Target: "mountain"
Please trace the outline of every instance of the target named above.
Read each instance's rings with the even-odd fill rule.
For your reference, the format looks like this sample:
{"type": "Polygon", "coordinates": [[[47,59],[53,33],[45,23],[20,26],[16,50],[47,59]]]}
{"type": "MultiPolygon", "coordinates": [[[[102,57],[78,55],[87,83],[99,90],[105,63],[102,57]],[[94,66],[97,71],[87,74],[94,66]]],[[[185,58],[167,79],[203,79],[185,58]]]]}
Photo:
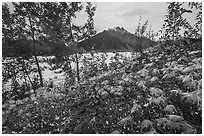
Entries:
{"type": "MultiPolygon", "coordinates": [[[[93,49],[96,51],[138,51],[138,37],[124,29],[125,28],[118,27],[116,27],[112,29],[105,30],[102,32],[97,34],[89,39],[83,41],[79,43],[78,47],[81,48],[82,48],[86,51],[90,51],[93,49]]],[[[147,48],[150,47],[151,42],[152,41],[145,37],[144,37],[142,41],[142,44],[143,48],[147,48]]]]}
{"type": "MultiPolygon", "coordinates": [[[[87,52],[91,51],[94,47],[94,50],[99,52],[104,51],[102,52],[115,51],[138,51],[138,37],[124,29],[125,28],[116,27],[112,29],[105,30],[102,32],[97,34],[89,39],[83,41],[78,44],[78,49],[81,49],[87,52]]],[[[11,56],[31,55],[33,51],[32,42],[31,40],[23,39],[25,40],[18,39],[20,40],[13,41],[7,40],[9,41],[3,41],[2,46],[2,56],[6,57],[11,56]]],[[[44,55],[42,56],[51,55],[60,55],[65,54],[68,52],[72,54],[71,50],[68,49],[66,45],[62,44],[53,44],[53,45],[48,43],[45,40],[41,39],[39,43],[36,46],[36,51],[38,55],[44,55]]],[[[145,48],[149,47],[151,42],[148,38],[143,38],[142,46],[145,48]]]]}

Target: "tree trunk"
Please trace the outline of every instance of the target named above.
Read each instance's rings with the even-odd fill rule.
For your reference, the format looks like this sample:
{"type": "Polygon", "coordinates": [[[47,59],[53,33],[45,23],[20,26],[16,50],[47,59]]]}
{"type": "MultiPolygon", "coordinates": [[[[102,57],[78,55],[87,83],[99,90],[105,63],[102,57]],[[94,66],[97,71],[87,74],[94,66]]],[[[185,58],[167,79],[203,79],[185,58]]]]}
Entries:
{"type": "Polygon", "coordinates": [[[36,49],[36,42],[34,37],[34,33],[32,30],[33,34],[33,38],[32,36],[34,44],[34,56],[35,62],[37,66],[38,72],[40,79],[40,84],[42,88],[43,86],[43,81],[42,74],[39,63],[37,58],[36,49]]]}
{"type": "Polygon", "coordinates": [[[29,13],[27,13],[28,15],[28,17],[31,29],[32,34],[32,38],[34,45],[33,43],[34,48],[33,46],[34,50],[34,55],[36,66],[37,64],[38,74],[39,74],[41,87],[43,87],[43,80],[41,71],[37,57],[36,50],[36,44],[35,35],[33,30],[33,26],[29,13]]]}
{"type": "Polygon", "coordinates": [[[142,46],[142,38],[144,37],[139,37],[139,50],[141,55],[139,61],[141,63],[142,63],[143,55],[144,57],[142,46]]]}
{"type": "Polygon", "coordinates": [[[31,85],[32,88],[33,86],[33,84],[27,70],[24,59],[23,62],[23,66],[25,75],[26,74],[31,85]]]}
{"type": "MultiPolygon", "coordinates": [[[[43,86],[43,81],[42,74],[39,64],[36,54],[34,56],[36,64],[38,69],[38,73],[40,78],[40,84],[42,88],[43,86]]],[[[34,44],[34,46],[35,46],[35,45],[34,44]]]]}
{"type": "MultiPolygon", "coordinates": [[[[75,49],[75,53],[76,65],[77,69],[76,70],[77,74],[76,72],[77,76],[77,82],[80,83],[79,69],[79,62],[77,52],[75,49]]],[[[75,42],[74,39],[72,31],[72,26],[71,22],[69,22],[71,34],[71,38],[72,42],[75,42]]],[[[75,48],[75,47],[74,46],[74,48],[75,48]]]]}
{"type": "Polygon", "coordinates": [[[77,80],[79,84],[80,82],[79,69],[79,62],[77,53],[75,53],[76,63],[76,68],[77,66],[76,70],[77,74],[77,80]]]}

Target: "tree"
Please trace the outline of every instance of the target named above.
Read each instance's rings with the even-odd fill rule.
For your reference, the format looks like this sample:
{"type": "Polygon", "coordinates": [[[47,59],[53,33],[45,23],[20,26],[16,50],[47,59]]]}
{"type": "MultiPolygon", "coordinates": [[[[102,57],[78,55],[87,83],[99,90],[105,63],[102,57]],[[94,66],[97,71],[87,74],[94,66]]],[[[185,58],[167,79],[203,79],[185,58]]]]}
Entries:
{"type": "Polygon", "coordinates": [[[141,57],[143,57],[143,56],[142,41],[145,35],[146,30],[148,25],[148,20],[143,24],[141,26],[141,15],[140,17],[137,28],[136,27],[135,36],[136,34],[138,41],[137,39],[138,42],[137,43],[139,48],[140,54],[141,52],[141,57]]]}
{"type": "Polygon", "coordinates": [[[2,6],[2,44],[3,56],[7,56],[6,55],[10,56],[10,57],[15,55],[15,50],[13,50],[13,43],[18,37],[17,32],[16,34],[17,27],[15,26],[14,15],[10,13],[8,5],[5,2],[2,6]]]}
{"type": "Polygon", "coordinates": [[[189,2],[188,4],[191,9],[195,8],[197,11],[196,17],[196,21],[197,21],[195,25],[194,23],[194,28],[192,28],[193,32],[194,30],[195,38],[202,37],[202,3],[200,2],[189,2]]]}
{"type": "Polygon", "coordinates": [[[2,64],[3,62],[3,82],[7,82],[9,80],[7,79],[12,79],[12,84],[15,82],[17,77],[21,77],[25,80],[24,82],[28,87],[26,75],[27,76],[29,80],[32,86],[32,82],[29,75],[30,70],[27,65],[28,65],[28,61],[31,57],[32,54],[31,49],[30,42],[22,32],[22,28],[26,26],[23,22],[23,19],[18,16],[15,14],[10,12],[8,5],[5,3],[2,7],[2,43],[3,55],[3,59],[2,64]]]}
{"type": "Polygon", "coordinates": [[[152,27],[151,25],[148,31],[147,30],[146,36],[149,40],[150,46],[152,46],[152,45],[155,40],[154,37],[155,39],[155,34],[153,30],[152,31],[152,27]]]}
{"type": "Polygon", "coordinates": [[[43,2],[45,3],[40,3],[40,4],[43,9],[42,15],[40,19],[40,23],[44,34],[39,38],[44,39],[44,44],[48,44],[48,46],[51,46],[52,50],[52,52],[56,57],[59,60],[63,60],[63,56],[64,56],[67,54],[68,50],[68,48],[66,48],[66,44],[69,40],[69,29],[65,23],[66,10],[67,6],[60,3],[54,2],[43,2]]]}
{"type": "Polygon", "coordinates": [[[42,87],[43,85],[43,81],[41,69],[38,61],[36,49],[36,44],[37,46],[39,37],[42,33],[40,26],[40,15],[42,12],[42,10],[39,4],[40,3],[28,2],[13,3],[14,7],[14,15],[16,20],[16,24],[19,28],[18,32],[20,36],[21,34],[28,39],[32,40],[31,44],[33,48],[33,53],[36,65],[37,65],[38,72],[40,79],[40,83],[42,87]]]}
{"type": "MultiPolygon", "coordinates": [[[[24,3],[18,2],[20,3],[13,3],[14,8],[14,12],[11,16],[8,7],[9,6],[5,4],[3,13],[5,25],[3,27],[4,45],[8,44],[12,46],[16,45],[16,47],[23,47],[23,49],[26,49],[25,52],[29,54],[34,56],[36,65],[37,65],[38,72],[40,79],[41,87],[43,84],[42,75],[37,56],[39,53],[37,52],[36,45],[47,45],[52,46],[53,52],[56,56],[65,60],[68,65],[68,71],[72,70],[71,66],[69,56],[74,53],[75,54],[76,70],[76,74],[78,82],[80,81],[79,70],[79,61],[78,56],[79,50],[77,49],[77,45],[80,40],[91,36],[95,33],[93,19],[95,8],[91,3],[87,3],[86,11],[89,17],[85,26],[77,26],[72,22],[73,18],[76,18],[76,13],[81,11],[83,7],[80,2],[68,2],[70,3],[62,2],[51,2],[33,3],[35,2],[28,3],[24,2],[24,3]],[[24,45],[28,47],[32,47],[32,53],[30,53],[26,50],[30,48],[25,48],[24,45]],[[87,29],[85,37],[82,33],[82,31],[85,27],[87,29]]],[[[18,53],[22,56],[22,50],[17,50],[13,52],[14,55],[18,53]]]]}
{"type": "MultiPolygon", "coordinates": [[[[73,43],[74,43],[76,44],[75,48],[77,46],[79,41],[86,39],[90,39],[90,37],[94,35],[96,32],[94,28],[94,18],[93,20],[95,9],[96,11],[96,7],[92,5],[92,3],[91,2],[87,2],[86,8],[85,11],[88,15],[87,23],[82,27],[77,26],[73,24],[70,22],[71,39],[73,43]]],[[[77,67],[76,67],[78,83],[80,82],[79,69],[79,65],[78,54],[77,56],[78,51],[76,49],[75,56],[77,67]]],[[[78,8],[79,12],[82,8],[80,5],[76,5],[80,3],[78,3],[72,3],[70,4],[75,4],[76,8],[75,6],[76,12],[78,8]]],[[[91,45],[91,42],[88,43],[91,45]]],[[[74,5],[73,6],[74,8],[74,5]]]]}
{"type": "Polygon", "coordinates": [[[14,36],[10,34],[12,34],[11,32],[13,29],[14,20],[9,10],[9,8],[7,4],[5,2],[2,6],[2,38],[3,42],[6,42],[7,39],[5,38],[12,39],[13,39],[14,36]]]}
{"type": "Polygon", "coordinates": [[[83,30],[83,34],[82,38],[83,40],[88,39],[89,41],[90,46],[92,46],[91,43],[91,41],[89,40],[92,36],[96,34],[96,30],[94,28],[94,15],[95,15],[94,13],[96,9],[96,6],[92,6],[94,5],[90,2],[87,2],[86,8],[85,11],[88,15],[87,23],[84,25],[83,30]]]}
{"type": "Polygon", "coordinates": [[[54,2],[44,2],[46,3],[41,3],[41,4],[44,9],[42,20],[41,25],[42,23],[43,31],[45,32],[45,36],[50,43],[52,45],[56,47],[63,46],[67,46],[68,52],[63,53],[60,57],[65,57],[64,61],[66,61],[65,65],[70,65],[68,66],[64,66],[67,68],[66,72],[68,76],[73,74],[70,74],[71,67],[68,54],[74,53],[75,55],[76,67],[77,65],[76,72],[78,82],[80,81],[79,72],[79,62],[77,52],[78,52],[77,47],[77,40],[79,37],[81,29],[81,27],[79,26],[74,25],[72,21],[73,18],[76,18],[76,13],[81,11],[82,10],[82,6],[80,2],[72,2],[68,3],[64,2],[56,3],[58,2],[52,3],[54,2]]]}
{"type": "Polygon", "coordinates": [[[166,17],[165,22],[163,26],[164,33],[165,37],[165,39],[170,40],[174,40],[178,39],[181,35],[179,33],[180,31],[187,23],[186,19],[185,19],[181,16],[185,13],[190,13],[193,11],[180,7],[184,4],[177,2],[170,2],[168,6],[167,15],[165,15],[166,17]]]}

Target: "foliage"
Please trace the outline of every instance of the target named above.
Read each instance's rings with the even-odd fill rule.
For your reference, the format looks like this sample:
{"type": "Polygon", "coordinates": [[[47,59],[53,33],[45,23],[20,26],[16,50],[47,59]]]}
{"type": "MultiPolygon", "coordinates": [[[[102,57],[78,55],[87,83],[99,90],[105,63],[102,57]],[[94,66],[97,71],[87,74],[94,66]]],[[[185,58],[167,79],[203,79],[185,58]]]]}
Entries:
{"type": "Polygon", "coordinates": [[[141,54],[143,54],[142,49],[143,51],[142,46],[142,41],[146,31],[148,24],[148,19],[142,26],[141,23],[141,15],[140,17],[140,21],[139,19],[138,25],[135,32],[135,35],[139,37],[138,40],[139,47],[138,45],[139,49],[140,53],[141,51],[141,54]]]}
{"type": "MultiPolygon", "coordinates": [[[[58,3],[48,2],[37,3],[37,2],[22,2],[17,3],[13,2],[14,11],[12,13],[10,12],[7,4],[3,4],[3,46],[4,54],[8,53],[13,57],[23,57],[22,60],[28,60],[32,61],[32,56],[34,56],[35,63],[37,67],[37,71],[39,75],[40,81],[41,86],[43,86],[43,79],[41,69],[43,68],[39,65],[39,61],[37,55],[41,54],[40,50],[35,48],[43,46],[50,47],[51,51],[56,56],[58,60],[66,61],[68,62],[64,63],[68,65],[63,67],[69,69],[64,69],[69,76],[71,68],[69,58],[70,54],[76,53],[76,58],[75,60],[78,67],[78,59],[77,55],[76,42],[73,40],[78,40],[81,33],[81,26],[77,26],[72,23],[73,18],[76,18],[76,12],[80,12],[83,8],[81,2],[72,2],[68,3],[62,2],[58,3]]],[[[88,3],[87,10],[90,18],[93,18],[95,9],[90,2],[88,3]]],[[[15,76],[14,74],[6,75],[6,71],[4,74],[4,78],[12,78],[11,75],[15,76]]],[[[29,66],[23,68],[28,70],[26,71],[33,71],[29,68],[33,66],[29,66]]],[[[93,19],[90,19],[91,26],[93,29],[93,19]]],[[[79,81],[79,69],[77,69],[77,75],[79,81]]],[[[12,67],[17,71],[19,69],[12,67]]],[[[20,72],[26,72],[25,71],[20,72]]]]}
{"type": "MultiPolygon", "coordinates": [[[[146,56],[138,60],[137,55],[130,58],[122,57],[119,53],[115,53],[110,63],[106,64],[106,53],[99,57],[96,52],[89,58],[82,59],[83,65],[81,68],[81,83],[73,82],[68,85],[62,86],[53,85],[52,81],[43,87],[39,87],[38,80],[30,79],[29,83],[27,79],[32,72],[36,71],[36,67],[30,67],[35,60],[31,58],[27,60],[23,57],[4,58],[5,62],[3,65],[3,79],[5,83],[12,77],[12,86],[9,90],[3,89],[2,118],[2,133],[7,134],[66,134],[94,134],[92,133],[105,134],[109,133],[116,134],[191,134],[202,133],[202,46],[202,42],[198,40],[187,43],[168,41],[159,44],[146,50],[146,56]],[[24,83],[32,84],[31,88],[19,85],[16,73],[22,73],[21,77],[25,79],[24,83]]],[[[61,3],[40,3],[48,10],[44,13],[51,11],[47,9],[55,9],[53,13],[57,13],[57,9],[61,9],[63,14],[56,14],[61,16],[67,13],[73,13],[71,17],[75,17],[74,12],[69,12],[65,10],[77,11],[81,9],[78,3],[71,3],[67,4],[61,3]]],[[[71,58],[78,59],[74,56],[65,56],[66,61],[62,61],[61,67],[71,79],[75,79],[76,76],[71,75],[72,71],[69,74],[71,58]]],[[[4,10],[4,14],[8,15],[7,9],[5,5],[4,10]]],[[[64,39],[54,36],[56,41],[64,39]]],[[[23,6],[31,6],[31,10],[35,9],[32,4],[23,6]]],[[[47,39],[53,36],[49,31],[47,39]]],[[[15,6],[21,9],[22,4],[15,6]]],[[[72,23],[68,16],[67,21],[72,23]]],[[[68,34],[73,34],[77,31],[74,31],[68,34]]],[[[73,29],[73,24],[69,27],[73,29]]],[[[59,31],[64,31],[61,27],[59,31]]],[[[63,21],[57,23],[63,23],[63,21]]]]}
{"type": "Polygon", "coordinates": [[[87,2],[86,9],[85,11],[88,15],[87,23],[85,24],[83,29],[84,33],[83,31],[83,37],[81,38],[86,39],[88,39],[96,34],[96,30],[94,28],[94,17],[95,13],[94,13],[96,9],[96,6],[92,6],[94,5],[90,2],[87,2]]]}
{"type": "Polygon", "coordinates": [[[195,32],[195,38],[203,37],[202,36],[202,3],[200,2],[189,2],[188,4],[191,9],[195,7],[197,10],[196,19],[194,20],[197,20],[196,24],[194,24],[194,28],[193,29],[195,32]]]}
{"type": "MultiPolygon", "coordinates": [[[[44,88],[40,88],[36,90],[36,94],[31,93],[30,97],[19,100],[7,100],[3,106],[3,133],[89,133],[130,133],[155,133],[169,134],[180,133],[201,133],[202,111],[201,102],[201,92],[197,90],[201,86],[197,84],[196,88],[189,87],[184,84],[193,80],[184,80],[187,76],[194,74],[201,75],[201,71],[199,66],[201,63],[198,58],[202,56],[197,56],[191,48],[192,45],[185,46],[186,54],[183,54],[191,61],[172,61],[182,57],[182,55],[175,57],[171,60],[167,58],[162,57],[168,55],[166,50],[159,51],[163,53],[161,57],[154,57],[158,55],[158,50],[162,49],[157,46],[148,51],[150,62],[143,58],[144,66],[135,71],[133,65],[139,65],[138,60],[118,61],[116,65],[110,64],[106,70],[98,69],[95,75],[85,77],[80,84],[74,84],[65,89],[56,87],[48,89],[44,88]],[[191,70],[187,72],[182,71],[187,67],[191,67],[191,70]],[[158,77],[154,82],[150,81],[153,77],[158,77]],[[191,58],[187,57],[188,53],[192,54],[191,58]],[[143,85],[141,87],[141,81],[143,85]]],[[[97,58],[95,62],[93,57],[89,60],[94,64],[101,63],[97,58]]],[[[200,82],[201,77],[197,76],[193,79],[200,82]]],[[[178,49],[182,52],[183,46],[178,46],[178,49]]],[[[105,67],[99,65],[95,68],[100,68],[105,67]]],[[[192,46],[201,46],[201,44],[195,44],[192,46]]],[[[195,48],[195,50],[199,49],[200,47],[195,48]]]]}
{"type": "Polygon", "coordinates": [[[170,2],[168,6],[168,9],[165,21],[165,24],[163,26],[164,31],[163,38],[165,38],[165,40],[175,40],[180,38],[178,37],[181,37],[180,33],[179,33],[182,28],[187,24],[189,25],[186,20],[181,16],[185,13],[190,13],[193,11],[189,10],[188,10],[184,8],[182,8],[182,3],[176,2],[170,2]]]}

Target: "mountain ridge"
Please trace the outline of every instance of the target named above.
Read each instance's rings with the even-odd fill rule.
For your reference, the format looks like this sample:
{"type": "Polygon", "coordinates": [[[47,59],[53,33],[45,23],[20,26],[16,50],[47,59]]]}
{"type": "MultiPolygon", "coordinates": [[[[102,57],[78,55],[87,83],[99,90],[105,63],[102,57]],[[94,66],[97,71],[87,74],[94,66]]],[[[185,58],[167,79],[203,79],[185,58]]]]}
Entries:
{"type": "MultiPolygon", "coordinates": [[[[96,51],[139,51],[138,45],[139,46],[138,40],[139,38],[122,27],[113,27],[115,28],[105,30],[97,34],[89,39],[87,39],[79,43],[78,47],[81,48],[86,51],[90,51],[93,49],[96,51]]],[[[144,49],[150,47],[151,42],[152,41],[145,37],[143,37],[142,44],[142,46],[144,49]]]]}

